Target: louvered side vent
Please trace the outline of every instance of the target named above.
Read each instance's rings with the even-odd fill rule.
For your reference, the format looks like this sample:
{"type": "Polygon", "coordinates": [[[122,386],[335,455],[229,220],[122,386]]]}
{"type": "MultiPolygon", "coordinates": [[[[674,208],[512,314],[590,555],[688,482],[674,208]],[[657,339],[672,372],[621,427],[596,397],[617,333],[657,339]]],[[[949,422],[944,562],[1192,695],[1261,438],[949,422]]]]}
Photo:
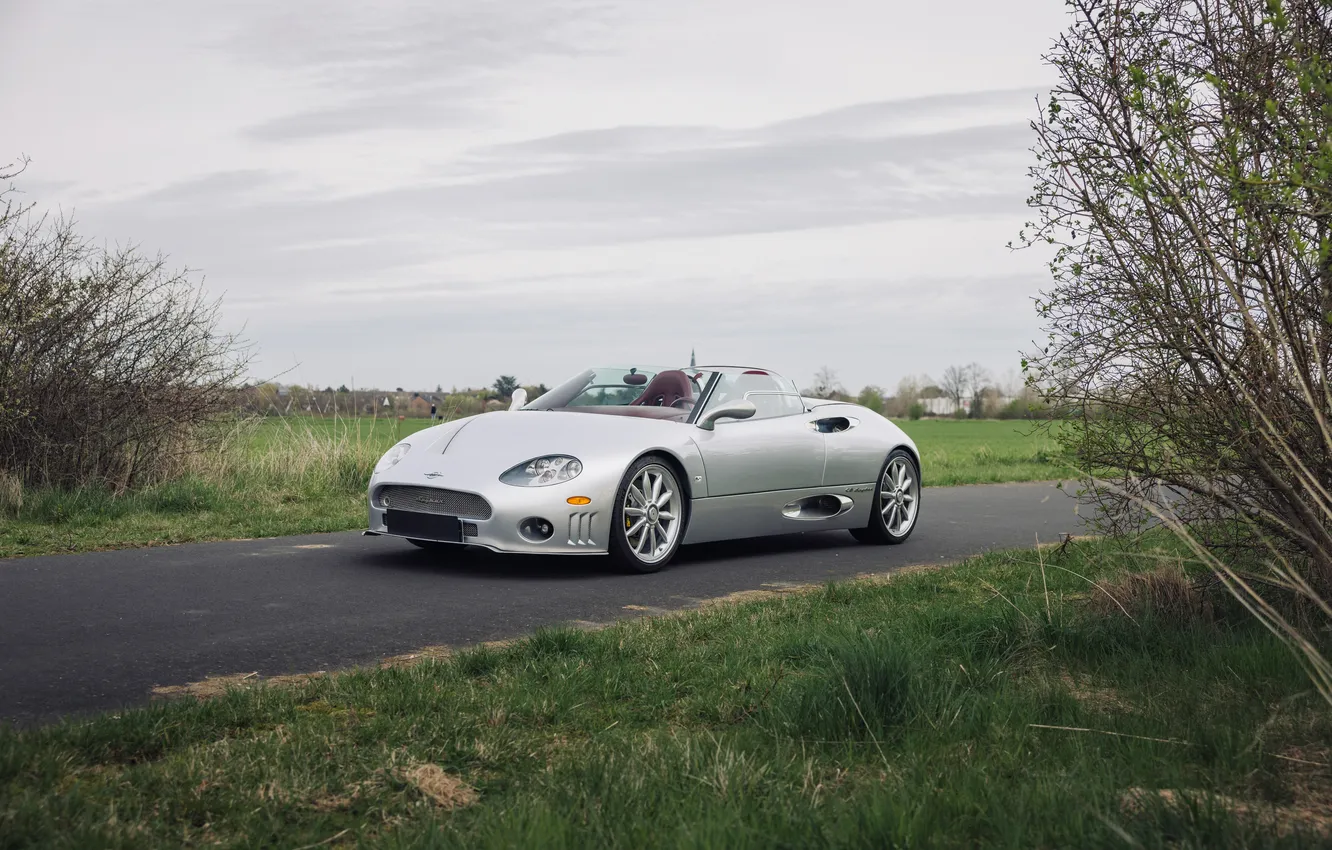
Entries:
{"type": "Polygon", "coordinates": [[[590,546],[595,545],[592,535],[592,526],[597,512],[576,512],[569,515],[569,528],[568,541],[570,545],[590,546]]]}
{"type": "Polygon", "coordinates": [[[379,489],[376,494],[376,501],[379,507],[457,517],[467,519],[491,519],[492,508],[489,502],[480,495],[447,489],[415,486],[387,485],[379,489]]]}

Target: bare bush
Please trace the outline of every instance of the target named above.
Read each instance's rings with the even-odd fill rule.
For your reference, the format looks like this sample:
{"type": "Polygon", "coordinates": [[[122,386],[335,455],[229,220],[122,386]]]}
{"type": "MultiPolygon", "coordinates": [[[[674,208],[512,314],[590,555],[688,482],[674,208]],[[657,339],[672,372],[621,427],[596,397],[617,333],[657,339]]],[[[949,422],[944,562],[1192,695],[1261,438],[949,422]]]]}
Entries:
{"type": "Polygon", "coordinates": [[[1160,566],[1145,572],[1124,574],[1098,586],[1098,592],[1088,596],[1087,603],[1089,609],[1100,616],[1108,618],[1127,616],[1139,622],[1148,617],[1155,617],[1172,623],[1193,625],[1213,622],[1215,615],[1213,604],[1200,583],[1190,578],[1183,569],[1175,566],[1160,566]]]}
{"type": "Polygon", "coordinates": [[[1024,235],[1026,242],[1054,245],[1053,285],[1038,305],[1050,333],[1049,345],[1030,361],[1030,374],[1053,406],[1075,412],[1079,426],[1058,431],[1082,469],[1106,477],[1088,479],[1088,495],[1099,502],[1113,531],[1154,514],[1181,530],[1264,623],[1298,643],[1255,588],[1280,586],[1315,599],[1332,591],[1332,269],[1332,8],[1326,0],[1138,0],[1072,0],[1073,23],[1046,58],[1061,78],[1037,123],[1034,206],[1040,215],[1024,235]],[[1230,563],[1247,565],[1249,580],[1230,568],[1230,563]]]}
{"type": "Polygon", "coordinates": [[[970,384],[967,367],[952,365],[945,369],[939,386],[945,396],[953,402],[955,409],[961,409],[964,401],[968,394],[970,384]]]}
{"type": "Polygon", "coordinates": [[[844,396],[845,392],[834,370],[825,365],[819,369],[815,376],[813,385],[803,390],[803,394],[810,397],[825,399],[839,398],[844,396]]]}
{"type": "Polygon", "coordinates": [[[235,336],[218,331],[218,302],[207,300],[186,271],[169,271],[161,257],[147,257],[134,248],[107,250],[77,236],[70,221],[33,217],[10,207],[0,219],[0,456],[0,470],[32,486],[104,484],[119,490],[170,474],[184,456],[197,446],[200,428],[228,406],[232,389],[245,366],[244,352],[235,336]]]}

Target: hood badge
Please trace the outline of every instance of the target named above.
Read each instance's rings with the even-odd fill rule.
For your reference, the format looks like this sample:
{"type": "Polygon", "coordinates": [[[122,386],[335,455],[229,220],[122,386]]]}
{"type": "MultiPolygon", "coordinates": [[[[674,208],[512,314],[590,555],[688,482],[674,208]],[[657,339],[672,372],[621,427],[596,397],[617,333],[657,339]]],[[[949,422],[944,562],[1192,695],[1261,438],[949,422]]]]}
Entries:
{"type": "Polygon", "coordinates": [[[429,479],[436,479],[442,477],[444,473],[436,472],[428,472],[423,475],[429,479]]]}

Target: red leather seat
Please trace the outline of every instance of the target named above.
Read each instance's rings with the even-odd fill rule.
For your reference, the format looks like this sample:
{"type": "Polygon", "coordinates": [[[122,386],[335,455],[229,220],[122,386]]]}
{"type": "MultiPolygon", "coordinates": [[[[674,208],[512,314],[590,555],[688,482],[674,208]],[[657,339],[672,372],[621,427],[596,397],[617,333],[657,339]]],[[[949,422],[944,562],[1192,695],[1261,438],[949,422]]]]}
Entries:
{"type": "Polygon", "coordinates": [[[681,370],[670,370],[659,373],[648,383],[640,397],[631,402],[631,406],[673,406],[679,399],[692,399],[692,389],[688,376],[681,370]]]}

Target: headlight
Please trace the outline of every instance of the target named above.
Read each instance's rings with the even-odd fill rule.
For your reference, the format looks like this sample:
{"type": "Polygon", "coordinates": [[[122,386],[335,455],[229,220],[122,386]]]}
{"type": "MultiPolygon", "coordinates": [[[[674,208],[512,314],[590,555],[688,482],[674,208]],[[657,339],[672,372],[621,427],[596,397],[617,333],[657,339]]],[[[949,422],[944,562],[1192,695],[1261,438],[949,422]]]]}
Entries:
{"type": "Polygon", "coordinates": [[[386,471],[397,463],[407,454],[411,447],[408,443],[399,443],[386,452],[375,466],[373,471],[375,475],[386,471]]]}
{"type": "Polygon", "coordinates": [[[581,462],[574,457],[556,455],[539,457],[518,465],[508,470],[500,476],[500,480],[504,483],[516,486],[542,486],[560,483],[571,480],[579,475],[582,470],[581,462]]]}

